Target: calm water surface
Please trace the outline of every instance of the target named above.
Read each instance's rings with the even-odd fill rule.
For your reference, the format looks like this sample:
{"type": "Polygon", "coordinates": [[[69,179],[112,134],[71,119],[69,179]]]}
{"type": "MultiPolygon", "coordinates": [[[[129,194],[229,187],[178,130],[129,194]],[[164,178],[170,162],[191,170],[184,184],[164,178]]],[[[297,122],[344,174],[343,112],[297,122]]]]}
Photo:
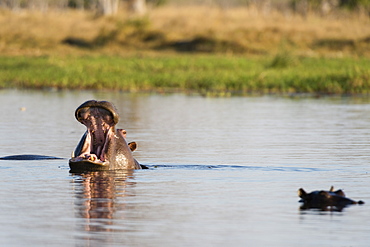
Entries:
{"type": "Polygon", "coordinates": [[[66,159],[39,161],[0,161],[0,246],[370,246],[370,101],[366,99],[345,98],[299,99],[273,97],[225,98],[208,98],[180,95],[138,95],[117,93],[16,91],[2,90],[0,94],[1,123],[0,156],[16,154],[38,154],[58,156],[66,159]],[[68,159],[86,128],[74,119],[74,109],[87,99],[109,100],[116,105],[121,115],[121,120],[118,126],[127,130],[127,139],[139,143],[134,155],[140,162],[150,166],[151,170],[105,172],[85,174],[69,174],[68,159]],[[350,198],[367,202],[362,206],[354,205],[341,212],[299,211],[297,191],[302,186],[305,190],[328,189],[331,185],[344,190],[350,198]]]}

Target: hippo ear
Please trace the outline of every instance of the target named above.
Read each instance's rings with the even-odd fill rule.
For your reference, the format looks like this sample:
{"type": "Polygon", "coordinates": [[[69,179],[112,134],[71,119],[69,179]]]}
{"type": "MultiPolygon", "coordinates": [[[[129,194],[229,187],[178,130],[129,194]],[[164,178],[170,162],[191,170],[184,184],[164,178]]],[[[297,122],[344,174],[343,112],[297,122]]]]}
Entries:
{"type": "Polygon", "coordinates": [[[307,194],[304,190],[305,189],[300,188],[298,191],[298,196],[301,198],[305,198],[307,194]]]}
{"type": "Polygon", "coordinates": [[[332,192],[334,192],[334,188],[335,187],[331,186],[329,191],[332,192]]]}
{"type": "Polygon", "coordinates": [[[136,150],[137,149],[137,145],[136,142],[131,142],[129,143],[128,144],[128,145],[130,149],[132,152],[136,150]]]}

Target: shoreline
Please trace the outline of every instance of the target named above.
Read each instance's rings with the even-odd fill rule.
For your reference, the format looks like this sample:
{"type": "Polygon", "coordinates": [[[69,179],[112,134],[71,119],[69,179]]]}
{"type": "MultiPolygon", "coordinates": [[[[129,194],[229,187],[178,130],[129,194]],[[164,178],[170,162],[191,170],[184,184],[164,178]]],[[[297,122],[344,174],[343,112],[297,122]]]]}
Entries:
{"type": "Polygon", "coordinates": [[[290,55],[286,58],[268,57],[256,57],[209,55],[203,55],[149,56],[130,56],[126,57],[114,56],[71,56],[67,57],[57,56],[45,56],[39,57],[29,56],[5,57],[0,55],[0,88],[39,89],[49,88],[62,89],[74,89],[83,90],[90,89],[135,92],[157,92],[161,93],[174,92],[194,92],[204,95],[219,95],[280,94],[351,95],[370,94],[370,60],[366,58],[303,58],[290,55]]]}

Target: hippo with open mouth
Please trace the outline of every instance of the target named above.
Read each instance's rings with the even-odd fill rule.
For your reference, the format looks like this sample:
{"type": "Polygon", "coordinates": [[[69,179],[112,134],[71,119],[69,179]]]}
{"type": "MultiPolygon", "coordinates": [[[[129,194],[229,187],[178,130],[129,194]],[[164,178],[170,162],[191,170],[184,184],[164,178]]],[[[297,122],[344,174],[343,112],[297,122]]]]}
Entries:
{"type": "Polygon", "coordinates": [[[300,207],[302,210],[311,209],[320,209],[323,211],[340,211],[349,205],[356,204],[364,204],[364,201],[355,201],[349,198],[347,198],[342,190],[338,190],[334,191],[334,187],[332,186],[329,191],[321,190],[308,193],[301,188],[298,190],[298,194],[301,199],[300,201],[304,204],[300,207]]]}
{"type": "Polygon", "coordinates": [[[84,134],[72,155],[72,157],[69,161],[69,165],[72,171],[88,171],[105,170],[128,169],[142,169],[141,165],[133,158],[132,149],[136,149],[136,144],[131,143],[130,146],[126,143],[125,136],[126,132],[121,129],[116,129],[115,126],[119,120],[119,116],[114,106],[110,102],[102,101],[89,100],[78,107],[75,112],[75,116],[78,121],[86,126],[87,130],[84,134]]]}

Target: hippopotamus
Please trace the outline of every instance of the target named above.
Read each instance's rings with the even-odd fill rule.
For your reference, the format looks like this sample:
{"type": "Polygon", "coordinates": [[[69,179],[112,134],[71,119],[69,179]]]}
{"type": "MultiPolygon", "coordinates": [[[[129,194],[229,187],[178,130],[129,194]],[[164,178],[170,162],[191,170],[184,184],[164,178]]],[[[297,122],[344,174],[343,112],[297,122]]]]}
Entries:
{"type": "MultiPolygon", "coordinates": [[[[51,156],[41,155],[26,154],[23,154],[19,155],[13,155],[2,157],[0,157],[0,160],[50,160],[59,159],[63,159],[63,158],[51,156]]],[[[131,144],[135,150],[136,148],[136,143],[135,144],[131,144]]]]}
{"type": "Polygon", "coordinates": [[[142,166],[133,158],[132,151],[136,149],[136,143],[132,142],[129,146],[125,140],[126,136],[126,131],[122,129],[116,129],[115,127],[119,120],[119,116],[116,109],[112,103],[104,101],[89,100],[80,105],[75,112],[75,117],[79,122],[87,127],[86,131],[83,135],[75,150],[72,154],[69,164],[71,171],[78,170],[94,171],[99,170],[135,169],[142,169],[142,166]]]}
{"type": "Polygon", "coordinates": [[[298,191],[298,194],[301,199],[302,200],[298,201],[304,203],[301,207],[302,210],[309,209],[320,209],[324,211],[340,211],[347,206],[353,204],[364,204],[364,202],[360,200],[361,201],[355,201],[346,197],[344,192],[341,190],[334,191],[334,187],[332,186],[329,191],[321,190],[314,191],[310,193],[305,192],[301,187],[298,191]]]}

